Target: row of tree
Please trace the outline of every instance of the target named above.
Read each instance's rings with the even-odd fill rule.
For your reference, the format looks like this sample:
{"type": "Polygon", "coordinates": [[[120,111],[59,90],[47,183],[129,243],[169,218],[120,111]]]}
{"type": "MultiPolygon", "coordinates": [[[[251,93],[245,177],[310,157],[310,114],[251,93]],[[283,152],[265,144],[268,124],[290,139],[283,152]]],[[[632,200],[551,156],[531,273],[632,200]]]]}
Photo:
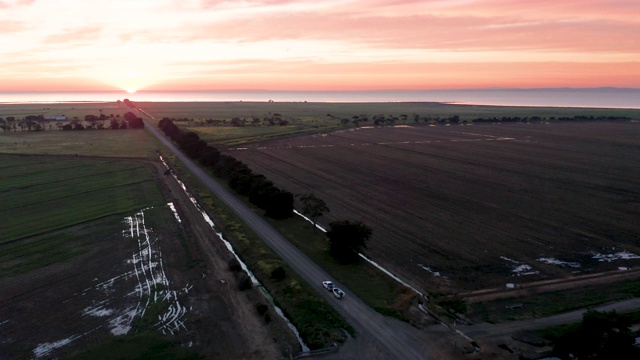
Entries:
{"type": "Polygon", "coordinates": [[[144,123],[142,119],[131,112],[124,113],[124,119],[111,118],[109,126],[107,127],[104,126],[104,122],[96,122],[100,120],[88,120],[89,124],[85,126],[78,121],[71,121],[71,123],[62,126],[62,130],[92,130],[99,129],[97,130],[108,129],[114,130],[121,129],[139,129],[144,128],[144,123]]]}
{"type": "Polygon", "coordinates": [[[266,216],[276,219],[284,219],[292,216],[294,207],[294,197],[292,193],[278,188],[262,174],[256,174],[245,164],[231,156],[221,154],[216,148],[209,145],[198,137],[197,133],[187,131],[183,132],[169,118],[163,118],[157,126],[169,137],[176,142],[181,149],[190,157],[205,166],[210,168],[217,177],[227,180],[230,187],[240,195],[247,196],[250,202],[265,211],[266,216]]]}
{"type": "Polygon", "coordinates": [[[174,122],[184,122],[189,124],[189,126],[233,126],[237,127],[252,126],[260,126],[264,125],[269,126],[276,126],[274,125],[285,126],[290,124],[289,120],[282,118],[282,114],[275,113],[277,114],[271,114],[262,118],[256,117],[246,118],[234,117],[229,120],[227,119],[215,119],[211,118],[207,119],[179,118],[169,118],[174,122]]]}
{"type": "MultiPolygon", "coordinates": [[[[263,175],[254,173],[247,165],[231,156],[220,153],[216,148],[209,145],[194,132],[182,131],[170,118],[163,118],[157,126],[169,137],[190,157],[206,167],[210,168],[217,177],[227,180],[230,187],[240,195],[248,197],[249,201],[265,211],[266,216],[276,219],[284,219],[292,216],[294,207],[294,197],[292,193],[278,188],[263,175]]],[[[346,263],[350,263],[359,261],[358,253],[366,247],[366,242],[370,239],[372,231],[369,227],[358,221],[336,221],[329,224],[330,229],[327,233],[330,254],[340,261],[346,263]]],[[[315,228],[317,218],[330,211],[325,202],[311,193],[297,195],[302,205],[302,213],[311,219],[315,228]]]]}
{"type": "Polygon", "coordinates": [[[631,120],[631,118],[623,116],[603,116],[601,115],[597,116],[589,115],[591,116],[577,115],[572,117],[541,117],[537,116],[527,117],[517,117],[519,116],[511,117],[506,116],[500,117],[479,118],[473,119],[473,123],[492,122],[526,122],[535,121],[533,122],[542,121],[594,121],[631,120]]]}
{"type": "Polygon", "coordinates": [[[68,121],[60,120],[48,120],[42,115],[28,115],[21,119],[17,119],[11,115],[5,119],[0,118],[0,128],[6,132],[13,130],[17,131],[18,127],[22,131],[43,131],[47,129],[51,130],[55,127],[59,130],[83,130],[124,129],[136,129],[145,127],[142,119],[131,112],[124,114],[124,118],[120,120],[119,115],[108,117],[103,114],[99,116],[93,115],[86,115],[84,123],[76,117],[68,121]],[[104,123],[109,120],[108,124],[104,123]]]}

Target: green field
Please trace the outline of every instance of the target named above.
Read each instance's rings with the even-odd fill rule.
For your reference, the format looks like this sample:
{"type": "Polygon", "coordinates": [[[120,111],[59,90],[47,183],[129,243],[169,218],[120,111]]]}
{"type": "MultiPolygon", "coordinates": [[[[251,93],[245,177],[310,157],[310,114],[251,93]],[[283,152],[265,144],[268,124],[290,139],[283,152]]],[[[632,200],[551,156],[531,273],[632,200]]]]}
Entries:
{"type": "Polygon", "coordinates": [[[107,130],[75,131],[60,131],[56,130],[35,132],[23,131],[4,133],[0,132],[0,153],[10,154],[70,155],[87,156],[122,157],[134,157],[151,159],[157,157],[158,144],[156,139],[146,131],[137,129],[138,130],[107,130]]]}
{"type": "Polygon", "coordinates": [[[143,164],[132,162],[93,160],[74,158],[65,158],[14,156],[1,155],[0,160],[0,218],[5,219],[0,244],[25,237],[47,232],[115,214],[126,214],[149,206],[162,204],[163,201],[153,174],[143,164]]]}
{"type": "Polygon", "coordinates": [[[61,116],[63,115],[70,119],[76,117],[83,119],[85,115],[97,115],[104,114],[108,116],[112,114],[121,116],[128,111],[125,104],[115,102],[88,102],[84,103],[72,102],[50,103],[37,103],[15,104],[0,103],[0,118],[5,118],[11,116],[18,118],[22,118],[28,115],[61,116]]]}
{"type": "Polygon", "coordinates": [[[310,125],[316,123],[321,124],[326,121],[335,122],[328,119],[330,114],[334,117],[351,117],[355,115],[392,115],[399,116],[405,113],[411,121],[413,113],[421,116],[444,117],[459,115],[463,120],[491,116],[547,117],[554,116],[599,115],[628,116],[637,118],[640,114],[640,110],[576,108],[544,107],[490,106],[448,104],[428,102],[353,103],[291,102],[167,102],[160,103],[152,102],[138,102],[138,106],[158,118],[167,117],[171,118],[206,119],[229,119],[233,117],[247,118],[268,116],[278,112],[285,119],[298,119],[310,125]]]}

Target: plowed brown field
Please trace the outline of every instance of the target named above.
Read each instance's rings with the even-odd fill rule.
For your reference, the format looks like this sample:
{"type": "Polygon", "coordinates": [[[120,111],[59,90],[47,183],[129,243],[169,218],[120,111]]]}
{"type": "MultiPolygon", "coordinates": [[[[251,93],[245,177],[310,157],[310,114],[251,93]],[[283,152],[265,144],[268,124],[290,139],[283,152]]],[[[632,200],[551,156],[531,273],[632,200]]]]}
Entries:
{"type": "Polygon", "coordinates": [[[421,288],[461,291],[604,271],[640,265],[640,161],[640,122],[554,123],[380,127],[365,127],[269,142],[224,150],[271,180],[278,186],[294,193],[312,192],[326,201],[331,211],[319,222],[324,225],[333,220],[360,220],[374,229],[366,254],[421,288]]]}

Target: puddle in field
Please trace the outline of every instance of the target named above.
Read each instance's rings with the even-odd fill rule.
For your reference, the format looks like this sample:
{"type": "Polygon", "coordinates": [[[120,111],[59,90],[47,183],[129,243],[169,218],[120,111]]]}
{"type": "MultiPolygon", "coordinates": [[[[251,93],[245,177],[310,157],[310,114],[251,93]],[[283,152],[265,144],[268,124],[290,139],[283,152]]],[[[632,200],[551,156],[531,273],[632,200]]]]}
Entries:
{"type": "Polygon", "coordinates": [[[81,316],[103,318],[104,322],[95,328],[89,330],[83,334],[70,336],[61,340],[39,344],[33,351],[34,358],[50,357],[52,352],[100,328],[106,328],[113,336],[126,335],[131,331],[134,321],[144,316],[146,309],[152,304],[162,300],[167,304],[163,313],[159,314],[155,324],[156,329],[164,334],[174,334],[181,330],[187,330],[183,320],[188,311],[180,302],[178,298],[182,295],[188,293],[189,287],[177,291],[172,289],[163,267],[162,253],[152,230],[146,227],[145,220],[145,209],[133,215],[123,218],[122,238],[126,241],[135,241],[137,246],[131,258],[123,260],[125,271],[118,275],[105,280],[94,278],[95,284],[74,295],[80,297],[89,296],[92,300],[90,305],[81,310],[81,316]],[[127,304],[118,306],[123,300],[127,304]],[[123,286],[125,295],[116,295],[123,292],[123,286]]]}
{"type": "Polygon", "coordinates": [[[592,258],[597,260],[600,262],[612,262],[618,260],[631,260],[640,259],[640,255],[635,254],[625,250],[619,252],[608,254],[604,254],[593,252],[592,254],[592,258]]]}
{"type": "Polygon", "coordinates": [[[567,262],[563,261],[550,257],[542,257],[537,259],[535,259],[539,262],[550,265],[555,265],[566,268],[566,267],[573,268],[579,268],[581,267],[580,263],[576,262],[567,262]]]}
{"type": "Polygon", "coordinates": [[[105,317],[109,316],[113,314],[115,310],[113,309],[106,308],[101,305],[99,305],[95,307],[91,307],[91,306],[86,308],[82,311],[82,315],[87,315],[97,317],[105,317]]]}
{"type": "Polygon", "coordinates": [[[130,226],[129,233],[125,230],[124,234],[130,233],[137,242],[139,251],[133,254],[131,261],[138,284],[135,291],[139,299],[137,306],[121,315],[119,320],[112,322],[112,333],[128,333],[135,318],[144,316],[147,308],[151,305],[160,301],[164,302],[167,306],[163,313],[159,314],[156,328],[164,334],[174,334],[182,329],[186,330],[183,319],[187,312],[186,308],[180,304],[179,297],[183,292],[170,289],[170,284],[163,267],[162,252],[156,241],[151,230],[146,227],[144,219],[144,210],[126,219],[130,226]]]}
{"type": "Polygon", "coordinates": [[[183,223],[182,222],[177,211],[173,202],[166,203],[172,211],[174,215],[174,216],[179,223],[183,223]]]}
{"type": "Polygon", "coordinates": [[[418,264],[418,266],[430,273],[434,276],[437,277],[442,277],[441,273],[438,271],[433,270],[431,267],[425,266],[421,264],[418,264]]]}
{"type": "Polygon", "coordinates": [[[67,345],[73,341],[81,337],[79,336],[73,336],[68,338],[67,338],[53,342],[40,344],[33,350],[35,357],[37,358],[45,356],[49,354],[56,349],[61,348],[67,345]]]}
{"type": "Polygon", "coordinates": [[[534,270],[530,265],[508,258],[504,256],[500,256],[500,260],[501,259],[508,262],[513,276],[523,276],[534,275],[539,274],[539,271],[534,270]]]}

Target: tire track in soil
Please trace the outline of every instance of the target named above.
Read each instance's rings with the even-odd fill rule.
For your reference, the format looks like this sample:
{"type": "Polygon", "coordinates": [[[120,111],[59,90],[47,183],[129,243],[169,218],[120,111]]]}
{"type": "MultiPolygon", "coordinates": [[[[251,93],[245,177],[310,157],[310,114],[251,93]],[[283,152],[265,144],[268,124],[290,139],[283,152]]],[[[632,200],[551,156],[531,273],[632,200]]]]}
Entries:
{"type": "MultiPolygon", "coordinates": [[[[190,212],[188,199],[180,198],[180,192],[169,178],[163,176],[164,169],[160,163],[141,159],[111,159],[112,161],[139,162],[153,168],[168,199],[175,201],[174,207],[184,220],[185,225],[176,222],[179,232],[186,233],[189,251],[202,255],[203,264],[192,268],[186,265],[185,247],[161,226],[157,234],[138,222],[123,231],[130,235],[135,229],[135,235],[139,235],[134,251],[133,243],[123,240],[123,233],[97,234],[88,242],[93,247],[90,252],[65,263],[58,263],[21,275],[0,279],[0,358],[4,359],[59,356],[74,350],[94,346],[110,335],[111,329],[119,325],[128,326],[144,304],[138,304],[151,290],[154,301],[172,301],[159,316],[155,326],[166,333],[174,332],[176,340],[212,359],[243,358],[279,358],[282,353],[291,349],[285,343],[296,344],[284,328],[279,328],[277,319],[268,325],[256,314],[255,305],[258,297],[254,290],[240,292],[234,277],[227,270],[226,250],[217,249],[208,241],[216,235],[202,230],[208,227],[197,224],[198,216],[190,212]],[[154,289],[153,283],[162,284],[163,290],[154,289]],[[116,308],[128,308],[130,312],[124,313],[116,308]],[[122,322],[108,320],[116,320],[120,314],[122,322]],[[124,299],[132,296],[129,302],[124,299]]],[[[93,221],[62,230],[71,231],[100,221],[93,221]]]]}

